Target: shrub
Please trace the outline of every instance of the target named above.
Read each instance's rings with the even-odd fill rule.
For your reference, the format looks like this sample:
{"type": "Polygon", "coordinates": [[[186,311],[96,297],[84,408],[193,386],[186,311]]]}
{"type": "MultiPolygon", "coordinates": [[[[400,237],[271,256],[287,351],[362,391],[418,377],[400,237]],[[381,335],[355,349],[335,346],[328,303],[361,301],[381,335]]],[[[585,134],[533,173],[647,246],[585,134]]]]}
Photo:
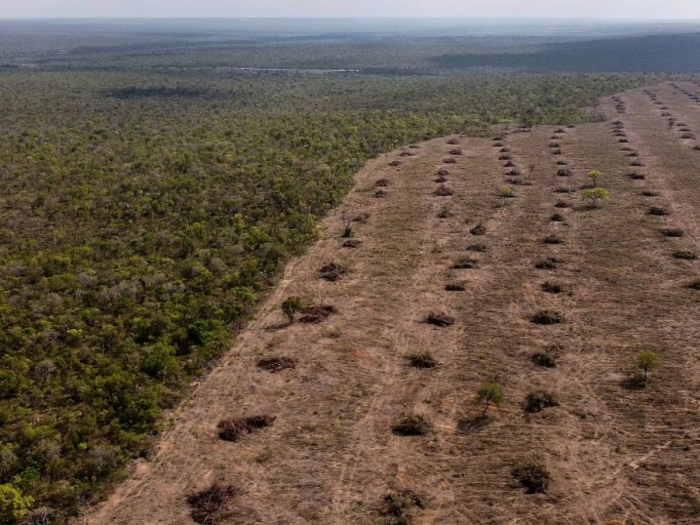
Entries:
{"type": "Polygon", "coordinates": [[[218,435],[220,439],[227,441],[236,442],[244,435],[252,433],[269,426],[275,421],[276,417],[267,415],[257,415],[243,418],[231,418],[220,421],[217,426],[219,430],[218,435]]]}
{"type": "Polygon", "coordinates": [[[543,493],[546,492],[551,482],[551,475],[546,466],[545,460],[538,456],[533,456],[520,462],[512,469],[512,474],[527,490],[529,494],[543,493]]]}
{"type": "Polygon", "coordinates": [[[504,401],[504,397],[500,385],[494,382],[490,381],[482,384],[478,390],[476,398],[477,402],[485,404],[482,414],[482,418],[486,417],[491,405],[499,406],[504,401]]]}
{"type": "Polygon", "coordinates": [[[288,319],[290,324],[294,322],[295,315],[300,312],[305,308],[305,304],[302,298],[295,296],[291,296],[282,301],[281,308],[284,314],[288,319]]]}
{"type": "Polygon", "coordinates": [[[561,214],[555,213],[550,218],[551,221],[556,222],[562,222],[565,220],[563,216],[561,214]]]}
{"type": "Polygon", "coordinates": [[[466,287],[464,283],[462,282],[452,282],[446,284],[444,289],[446,290],[444,291],[454,292],[458,292],[465,291],[466,287]]]}
{"type": "Polygon", "coordinates": [[[559,406],[560,404],[557,397],[554,393],[543,390],[536,390],[538,391],[531,392],[526,395],[524,407],[525,412],[534,413],[540,412],[547,408],[559,406]]]}
{"type": "Polygon", "coordinates": [[[408,415],[400,418],[392,427],[392,433],[398,436],[409,437],[426,435],[429,430],[429,425],[424,418],[418,415],[408,415]]]}

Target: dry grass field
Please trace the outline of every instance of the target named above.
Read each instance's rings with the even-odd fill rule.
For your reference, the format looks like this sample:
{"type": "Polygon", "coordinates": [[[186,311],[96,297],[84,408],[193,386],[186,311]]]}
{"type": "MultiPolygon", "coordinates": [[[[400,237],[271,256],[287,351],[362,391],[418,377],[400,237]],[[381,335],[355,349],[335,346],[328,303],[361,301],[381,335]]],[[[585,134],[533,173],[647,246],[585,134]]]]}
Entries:
{"type": "Polygon", "coordinates": [[[700,86],[680,82],[626,92],[600,103],[608,121],[574,128],[537,127],[528,132],[509,128],[488,139],[446,137],[374,159],[358,176],[356,187],[339,209],[323,221],[321,239],[308,253],[289,264],[282,281],[218,367],[198,384],[188,401],[172,414],[155,456],[138,461],[131,476],[106,503],[83,519],[93,525],[286,524],[524,524],[692,524],[700,520],[700,291],[690,286],[700,280],[700,205],[700,154],[690,133],[700,133],[700,105],[693,98],[700,86]],[[334,307],[331,314],[288,324],[279,306],[288,296],[301,296],[309,305],[334,307]],[[551,476],[545,491],[531,494],[513,474],[525,460],[551,476]],[[591,170],[600,170],[598,185],[610,190],[611,200],[591,209],[581,198],[591,170]],[[634,380],[635,358],[640,351],[656,352],[660,362],[644,386],[634,380]],[[484,382],[499,384],[505,400],[487,408],[475,398],[484,382]],[[216,427],[223,419],[271,416],[228,423],[229,434],[216,427]],[[334,272],[322,279],[320,269],[332,263],[334,272]],[[217,490],[194,496],[218,482],[217,490]]]}

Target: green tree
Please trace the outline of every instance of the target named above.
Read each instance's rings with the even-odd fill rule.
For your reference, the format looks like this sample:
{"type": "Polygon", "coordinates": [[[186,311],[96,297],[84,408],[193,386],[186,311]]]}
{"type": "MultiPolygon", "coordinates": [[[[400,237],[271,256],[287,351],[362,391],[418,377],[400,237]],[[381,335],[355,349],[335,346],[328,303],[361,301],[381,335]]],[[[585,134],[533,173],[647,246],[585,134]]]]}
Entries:
{"type": "Polygon", "coordinates": [[[504,397],[501,386],[494,382],[490,381],[481,385],[477,392],[477,401],[480,403],[484,403],[484,407],[481,418],[485,418],[492,404],[498,406],[504,401],[504,397]]]}
{"type": "Polygon", "coordinates": [[[600,176],[601,176],[601,172],[597,170],[593,170],[588,173],[588,178],[591,179],[593,187],[597,187],[597,182],[600,176]]]}
{"type": "Polygon", "coordinates": [[[589,202],[590,206],[594,208],[599,206],[600,202],[605,201],[609,201],[611,198],[610,192],[607,189],[599,187],[584,189],[582,192],[583,199],[588,202],[589,202]]]}
{"type": "Polygon", "coordinates": [[[294,322],[295,315],[300,312],[305,308],[304,301],[300,297],[296,296],[291,296],[285,299],[281,305],[281,308],[283,312],[288,319],[290,324],[294,322]]]}
{"type": "Polygon", "coordinates": [[[637,354],[636,359],[636,364],[637,368],[643,372],[643,379],[646,383],[648,372],[652,371],[658,367],[659,362],[659,358],[654,352],[648,351],[642,351],[637,354]]]}
{"type": "Polygon", "coordinates": [[[0,523],[9,525],[16,523],[28,513],[31,506],[34,502],[33,498],[22,495],[21,491],[12,485],[8,484],[0,485],[0,523]]]}

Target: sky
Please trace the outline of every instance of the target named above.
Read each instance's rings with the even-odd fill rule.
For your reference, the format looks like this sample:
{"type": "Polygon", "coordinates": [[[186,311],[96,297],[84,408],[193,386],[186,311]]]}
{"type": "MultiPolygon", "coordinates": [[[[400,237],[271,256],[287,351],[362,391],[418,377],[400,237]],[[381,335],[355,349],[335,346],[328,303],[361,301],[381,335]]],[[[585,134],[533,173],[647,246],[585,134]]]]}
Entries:
{"type": "Polygon", "coordinates": [[[478,17],[624,19],[666,20],[700,20],[700,0],[328,0],[0,0],[0,18],[143,17],[388,17],[438,17],[461,18],[478,17]]]}

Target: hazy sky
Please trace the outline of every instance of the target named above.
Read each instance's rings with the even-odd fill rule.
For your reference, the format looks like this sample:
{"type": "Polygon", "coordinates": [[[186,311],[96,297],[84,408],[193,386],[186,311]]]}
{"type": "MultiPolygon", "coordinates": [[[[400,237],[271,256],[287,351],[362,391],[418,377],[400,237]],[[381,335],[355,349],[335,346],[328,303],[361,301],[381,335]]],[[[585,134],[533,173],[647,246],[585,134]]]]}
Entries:
{"type": "Polygon", "coordinates": [[[700,0],[0,0],[0,18],[31,17],[396,17],[523,17],[658,19],[700,19],[700,0]]]}

